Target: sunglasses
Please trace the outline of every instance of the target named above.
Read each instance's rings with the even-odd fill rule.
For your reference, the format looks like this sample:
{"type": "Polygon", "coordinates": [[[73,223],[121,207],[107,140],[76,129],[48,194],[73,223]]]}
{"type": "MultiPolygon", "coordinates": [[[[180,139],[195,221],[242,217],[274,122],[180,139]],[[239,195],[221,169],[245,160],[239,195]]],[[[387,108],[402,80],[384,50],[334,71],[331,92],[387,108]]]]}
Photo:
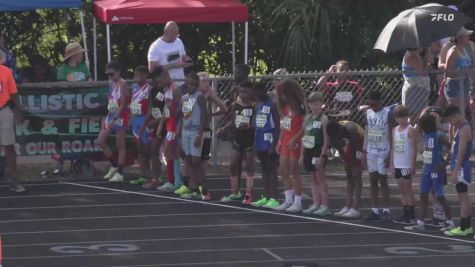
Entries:
{"type": "Polygon", "coordinates": [[[113,77],[115,74],[115,72],[106,72],[105,74],[110,77],[113,77]]]}

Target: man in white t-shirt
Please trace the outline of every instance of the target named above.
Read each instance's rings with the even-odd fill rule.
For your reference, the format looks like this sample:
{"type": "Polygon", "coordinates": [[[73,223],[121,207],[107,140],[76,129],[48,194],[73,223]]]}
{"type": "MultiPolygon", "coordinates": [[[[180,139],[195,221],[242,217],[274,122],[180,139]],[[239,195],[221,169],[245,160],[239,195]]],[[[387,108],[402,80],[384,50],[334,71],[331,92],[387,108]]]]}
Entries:
{"type": "Polygon", "coordinates": [[[165,26],[163,35],[151,44],[148,53],[148,67],[151,74],[157,66],[161,66],[166,70],[167,70],[171,78],[175,80],[183,80],[181,81],[177,81],[178,84],[183,84],[185,79],[184,68],[185,68],[193,65],[191,58],[187,57],[183,43],[179,37],[179,28],[176,22],[170,20],[165,26]]]}

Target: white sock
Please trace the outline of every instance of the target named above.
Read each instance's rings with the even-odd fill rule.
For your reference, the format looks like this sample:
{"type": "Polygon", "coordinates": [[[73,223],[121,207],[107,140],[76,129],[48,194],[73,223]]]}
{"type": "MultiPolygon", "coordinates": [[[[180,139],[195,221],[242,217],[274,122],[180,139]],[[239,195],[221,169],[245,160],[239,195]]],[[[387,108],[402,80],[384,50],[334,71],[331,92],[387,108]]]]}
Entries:
{"type": "Polygon", "coordinates": [[[302,197],[303,196],[297,196],[297,194],[294,198],[294,205],[299,205],[297,206],[301,207],[302,197]]]}
{"type": "Polygon", "coordinates": [[[286,190],[285,192],[284,190],[285,198],[285,203],[288,204],[292,204],[293,202],[293,197],[294,193],[293,190],[286,190]]]}
{"type": "Polygon", "coordinates": [[[372,208],[372,212],[376,214],[379,214],[379,209],[377,208],[372,208]]]}

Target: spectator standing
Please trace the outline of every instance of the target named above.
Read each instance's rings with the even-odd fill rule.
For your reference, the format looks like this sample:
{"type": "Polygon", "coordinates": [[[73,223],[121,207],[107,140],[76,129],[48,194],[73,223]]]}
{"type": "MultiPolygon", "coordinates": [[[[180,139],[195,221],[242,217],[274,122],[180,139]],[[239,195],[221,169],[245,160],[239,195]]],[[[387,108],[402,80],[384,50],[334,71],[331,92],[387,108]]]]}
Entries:
{"type": "Polygon", "coordinates": [[[76,82],[81,81],[92,81],[91,74],[89,69],[87,65],[83,62],[85,49],[77,42],[71,42],[65,47],[64,64],[60,65],[57,71],[57,80],[60,81],[76,82]]]}
{"type": "Polygon", "coordinates": [[[15,119],[20,120],[23,118],[22,109],[19,103],[15,81],[11,70],[3,65],[7,59],[7,55],[2,51],[0,51],[0,144],[4,149],[7,166],[7,174],[10,180],[11,185],[10,187],[11,191],[18,193],[24,192],[25,188],[18,182],[17,176],[15,144],[15,134],[14,127],[15,119]],[[9,107],[11,102],[13,105],[13,110],[9,107]]]}
{"type": "Polygon", "coordinates": [[[28,83],[36,83],[47,82],[56,81],[53,69],[43,57],[37,55],[32,57],[30,61],[31,67],[26,69],[22,72],[23,82],[28,83]]]}
{"type": "Polygon", "coordinates": [[[163,35],[153,42],[149,48],[147,57],[148,59],[148,64],[149,72],[152,73],[157,66],[161,66],[169,75],[172,80],[176,81],[178,85],[184,84],[185,75],[184,68],[189,67],[193,65],[192,59],[186,55],[185,47],[182,41],[179,37],[179,28],[177,23],[173,21],[170,21],[166,23],[164,30],[163,35]]]}

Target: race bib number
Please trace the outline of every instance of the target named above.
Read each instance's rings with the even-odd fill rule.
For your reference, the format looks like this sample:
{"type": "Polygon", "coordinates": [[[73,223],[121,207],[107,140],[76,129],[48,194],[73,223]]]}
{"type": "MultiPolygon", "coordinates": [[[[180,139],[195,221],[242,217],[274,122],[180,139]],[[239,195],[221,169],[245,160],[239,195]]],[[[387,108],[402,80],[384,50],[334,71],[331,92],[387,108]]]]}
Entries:
{"type": "Polygon", "coordinates": [[[273,134],[271,133],[265,133],[264,136],[264,141],[272,142],[273,140],[273,134]]]}
{"type": "Polygon", "coordinates": [[[251,117],[253,113],[253,110],[251,109],[243,109],[241,112],[242,115],[244,116],[251,117]]]}
{"type": "Polygon", "coordinates": [[[108,111],[111,112],[116,112],[118,109],[118,105],[117,101],[113,100],[109,100],[108,105],[108,111]]]}
{"type": "Polygon", "coordinates": [[[315,129],[320,129],[321,127],[321,121],[314,121],[312,127],[315,129]]]}
{"type": "Polygon", "coordinates": [[[209,131],[204,131],[203,134],[203,139],[211,139],[211,132],[209,131]]]}
{"type": "Polygon", "coordinates": [[[263,106],[262,111],[262,113],[267,114],[269,114],[271,110],[271,107],[267,106],[263,106]]]}
{"type": "Polygon", "coordinates": [[[265,125],[267,121],[267,115],[262,114],[258,114],[256,117],[256,124],[257,128],[261,128],[265,127],[265,125]]]}
{"type": "Polygon", "coordinates": [[[458,176],[458,181],[461,182],[465,182],[464,172],[463,168],[459,170],[458,173],[457,178],[458,176]]]}
{"type": "Polygon", "coordinates": [[[245,116],[241,115],[236,115],[235,122],[236,128],[238,128],[242,125],[241,124],[249,125],[250,123],[250,117],[245,116]]]}
{"type": "Polygon", "coordinates": [[[355,157],[356,155],[356,159],[361,160],[363,155],[360,151],[356,151],[355,155],[356,153],[355,157]]]}
{"type": "Polygon", "coordinates": [[[162,92],[158,92],[156,96],[156,99],[162,102],[163,102],[165,96],[162,92]]]}
{"type": "Polygon", "coordinates": [[[171,141],[175,139],[175,132],[167,132],[166,139],[169,141],[171,141]]]}
{"type": "Polygon", "coordinates": [[[139,103],[133,103],[130,105],[130,109],[133,115],[142,115],[142,105],[139,103]]]}
{"type": "Polygon", "coordinates": [[[353,100],[353,94],[350,92],[337,92],[335,96],[335,100],[339,102],[349,102],[353,100]]]}
{"type": "Polygon", "coordinates": [[[411,169],[405,168],[400,170],[401,171],[401,175],[403,176],[407,176],[410,175],[411,171],[411,169]]]}
{"type": "Polygon", "coordinates": [[[164,115],[166,119],[170,118],[170,111],[168,107],[166,106],[165,105],[164,111],[164,115]]]}
{"type": "Polygon", "coordinates": [[[370,129],[368,132],[368,138],[370,142],[377,143],[381,143],[383,138],[383,131],[376,129],[370,129]]]}
{"type": "Polygon", "coordinates": [[[280,124],[280,126],[282,129],[289,130],[290,132],[291,128],[291,118],[287,117],[283,117],[285,118],[281,119],[280,124]]]}
{"type": "Polygon", "coordinates": [[[318,157],[313,157],[312,160],[311,164],[314,165],[318,165],[320,160],[320,158],[318,157]]]}
{"type": "Polygon", "coordinates": [[[304,147],[310,149],[314,148],[315,144],[315,137],[313,136],[304,136],[302,139],[302,143],[304,147]]]}
{"type": "Polygon", "coordinates": [[[122,118],[118,118],[115,123],[116,126],[118,126],[122,127],[123,125],[123,119],[122,118]]]}
{"type": "Polygon", "coordinates": [[[406,150],[406,144],[404,143],[396,143],[394,148],[395,150],[395,152],[400,153],[404,153],[406,150]]]}
{"type": "Polygon", "coordinates": [[[437,179],[439,177],[438,174],[439,173],[431,173],[431,178],[433,179],[437,179]]]}
{"type": "Polygon", "coordinates": [[[423,162],[426,164],[432,164],[433,155],[432,151],[424,151],[422,157],[423,155],[423,162]]]}
{"type": "Polygon", "coordinates": [[[192,112],[194,105],[196,101],[195,99],[188,99],[188,100],[184,102],[182,107],[182,111],[185,115],[185,116],[190,113],[192,112]]]}
{"type": "Polygon", "coordinates": [[[159,108],[152,108],[151,112],[153,117],[153,118],[158,119],[162,116],[161,112],[159,108]]]}

